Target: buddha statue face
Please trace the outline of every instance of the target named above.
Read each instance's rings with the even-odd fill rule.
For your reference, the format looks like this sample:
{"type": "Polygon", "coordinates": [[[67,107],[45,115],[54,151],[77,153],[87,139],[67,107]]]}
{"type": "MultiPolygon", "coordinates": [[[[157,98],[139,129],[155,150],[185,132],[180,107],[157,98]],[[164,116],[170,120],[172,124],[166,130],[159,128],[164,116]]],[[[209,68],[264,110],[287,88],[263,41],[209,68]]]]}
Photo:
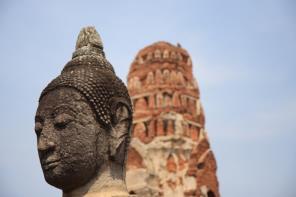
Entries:
{"type": "Polygon", "coordinates": [[[92,178],[100,167],[102,163],[106,161],[108,157],[108,137],[104,128],[97,120],[94,112],[85,97],[73,88],[60,87],[49,92],[40,100],[35,119],[35,129],[37,137],[38,151],[41,164],[45,179],[50,184],[65,191],[81,186],[92,178]]]}
{"type": "Polygon", "coordinates": [[[106,59],[103,50],[103,45],[97,32],[93,27],[87,27],[82,29],[77,39],[76,48],[71,60],[66,64],[60,75],[50,82],[42,92],[39,100],[39,104],[35,118],[35,129],[37,137],[38,151],[41,164],[45,179],[49,184],[61,189],[65,192],[70,192],[77,188],[79,188],[102,174],[112,168],[111,180],[118,180],[124,183],[125,169],[125,162],[128,144],[130,137],[130,128],[132,124],[132,104],[126,87],[122,81],[117,77],[112,66],[106,59]]]}

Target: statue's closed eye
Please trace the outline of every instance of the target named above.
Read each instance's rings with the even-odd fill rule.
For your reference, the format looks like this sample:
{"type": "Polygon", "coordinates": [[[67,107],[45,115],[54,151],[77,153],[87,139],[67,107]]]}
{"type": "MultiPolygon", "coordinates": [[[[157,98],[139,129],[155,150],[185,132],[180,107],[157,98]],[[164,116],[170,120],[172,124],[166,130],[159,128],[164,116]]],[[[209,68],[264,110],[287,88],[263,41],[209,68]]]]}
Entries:
{"type": "Polygon", "coordinates": [[[64,114],[60,114],[55,117],[54,121],[54,125],[56,129],[65,129],[68,123],[70,123],[73,119],[73,117],[71,115],[63,113],[64,114]]]}

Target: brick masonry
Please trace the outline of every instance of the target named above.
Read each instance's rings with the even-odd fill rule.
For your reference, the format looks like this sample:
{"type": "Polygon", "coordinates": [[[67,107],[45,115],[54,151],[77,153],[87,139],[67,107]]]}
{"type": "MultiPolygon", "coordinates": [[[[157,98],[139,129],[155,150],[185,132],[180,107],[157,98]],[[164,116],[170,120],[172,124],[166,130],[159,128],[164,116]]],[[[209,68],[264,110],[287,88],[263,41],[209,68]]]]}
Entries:
{"type": "Polygon", "coordinates": [[[188,52],[179,45],[175,46],[166,42],[157,42],[140,50],[135,59],[131,65],[128,77],[128,87],[134,108],[134,118],[131,144],[129,150],[127,162],[127,170],[126,181],[130,194],[136,194],[139,196],[189,197],[193,196],[202,197],[220,197],[216,173],[217,167],[214,155],[210,148],[209,139],[205,130],[205,118],[203,109],[200,100],[200,95],[198,85],[192,71],[192,62],[188,52]]]}

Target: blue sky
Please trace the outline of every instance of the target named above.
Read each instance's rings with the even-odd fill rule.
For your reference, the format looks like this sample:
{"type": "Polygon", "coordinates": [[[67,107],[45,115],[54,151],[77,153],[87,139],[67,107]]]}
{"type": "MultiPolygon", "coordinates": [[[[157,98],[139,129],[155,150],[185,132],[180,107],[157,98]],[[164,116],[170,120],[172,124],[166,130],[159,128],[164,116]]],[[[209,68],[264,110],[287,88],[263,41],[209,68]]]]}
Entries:
{"type": "Polygon", "coordinates": [[[179,42],[192,56],[194,67],[194,72],[201,90],[201,97],[206,113],[206,126],[217,160],[221,194],[225,197],[267,196],[272,197],[284,196],[291,197],[296,196],[295,184],[296,180],[296,142],[295,127],[296,108],[295,73],[296,29],[295,2],[291,0],[227,0],[223,1],[213,0],[179,1],[173,0],[127,1],[56,1],[2,1],[0,3],[0,57],[1,61],[0,84],[1,93],[0,102],[1,111],[0,140],[0,195],[5,197],[42,196],[46,197],[61,196],[61,192],[47,184],[44,180],[38,158],[34,129],[34,117],[40,93],[47,83],[59,74],[66,62],[70,60],[80,28],[89,25],[95,25],[103,40],[106,54],[121,79],[126,80],[129,66],[139,49],[157,41],[164,40],[175,44],[179,42]]]}

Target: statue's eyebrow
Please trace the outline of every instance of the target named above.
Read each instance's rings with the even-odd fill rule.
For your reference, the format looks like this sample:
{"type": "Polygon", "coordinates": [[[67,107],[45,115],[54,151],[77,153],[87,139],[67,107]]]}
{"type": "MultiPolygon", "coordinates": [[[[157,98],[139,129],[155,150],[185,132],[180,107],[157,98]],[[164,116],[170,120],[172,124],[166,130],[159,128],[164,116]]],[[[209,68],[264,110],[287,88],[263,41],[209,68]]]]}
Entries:
{"type": "Polygon", "coordinates": [[[70,115],[75,116],[78,112],[78,111],[68,105],[67,105],[64,104],[60,105],[54,108],[52,115],[53,117],[61,113],[66,113],[70,115]]]}

